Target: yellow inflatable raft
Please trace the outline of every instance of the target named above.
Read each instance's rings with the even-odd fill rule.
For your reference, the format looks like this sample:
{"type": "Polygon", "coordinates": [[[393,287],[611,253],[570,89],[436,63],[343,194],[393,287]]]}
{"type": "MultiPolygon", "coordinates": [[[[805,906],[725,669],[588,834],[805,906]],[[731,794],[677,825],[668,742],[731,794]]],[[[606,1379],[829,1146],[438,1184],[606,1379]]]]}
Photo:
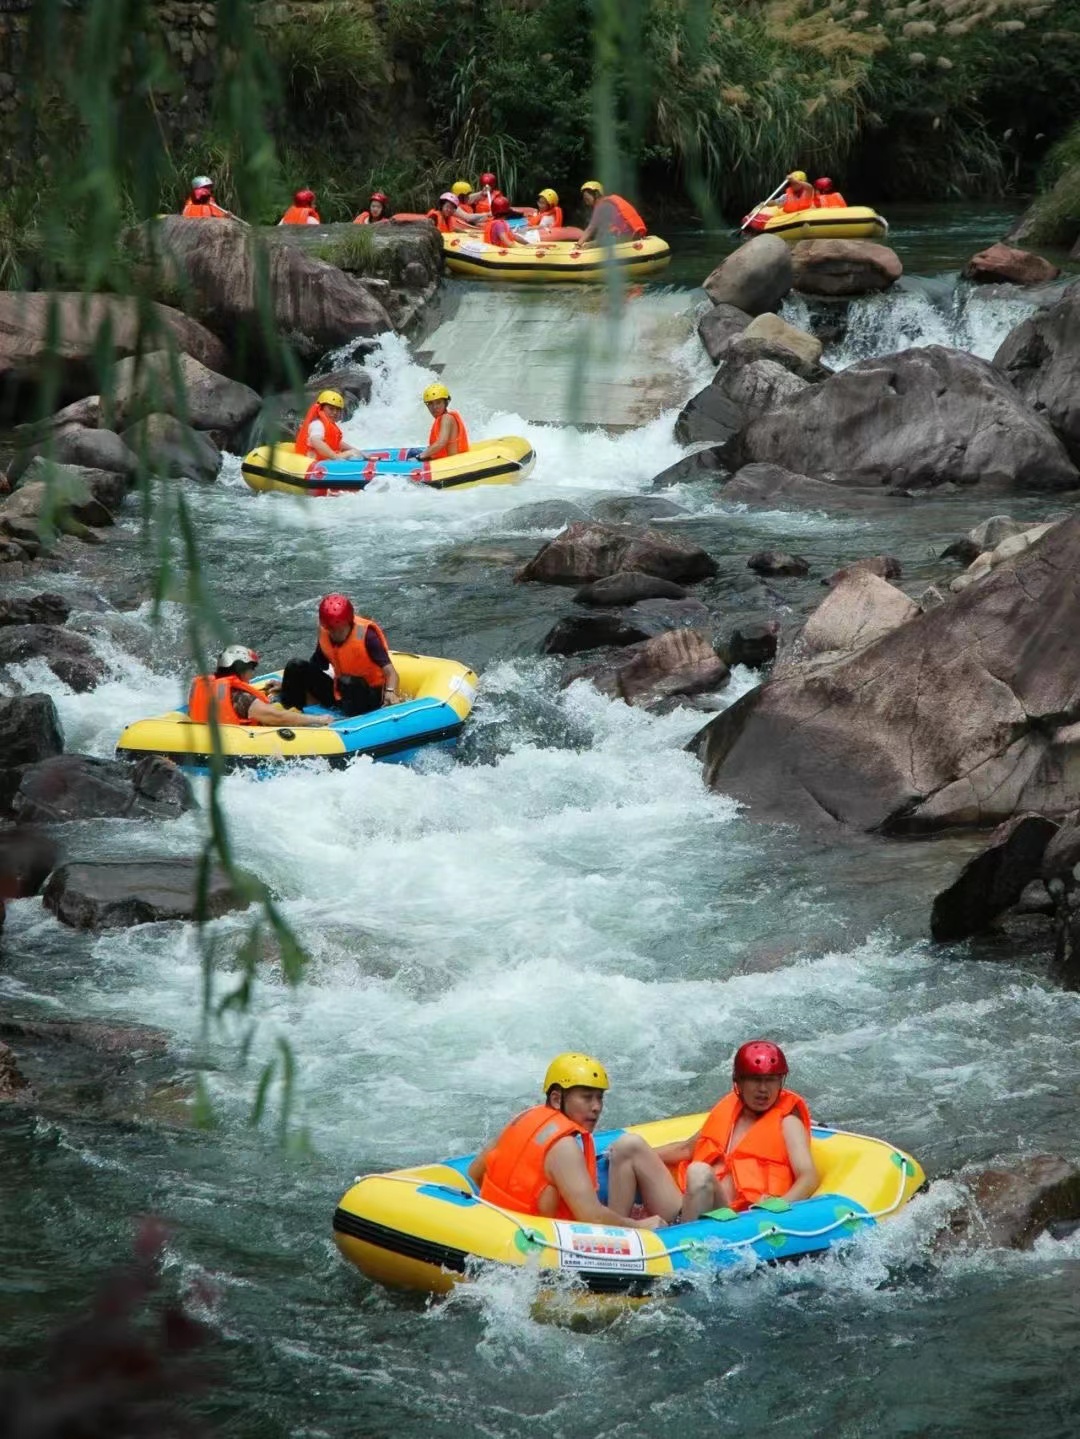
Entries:
{"type": "Polygon", "coordinates": [[[529,475],[535,462],[535,453],[527,440],[513,436],[477,441],[463,454],[432,461],[410,460],[404,448],[372,448],[356,460],[313,461],[297,453],[290,441],[252,450],[241,463],[241,474],[253,490],[322,496],[362,491],[378,477],[397,477],[434,490],[462,489],[482,485],[514,483],[529,475]]]}
{"type": "Polygon", "coordinates": [[[445,262],[451,273],[476,279],[533,283],[603,282],[614,270],[628,279],[643,279],[661,272],[669,263],[672,254],[666,241],[651,235],[638,240],[630,240],[609,246],[593,246],[583,249],[573,240],[537,245],[533,250],[516,245],[503,249],[463,234],[449,233],[442,236],[445,262]]]}
{"type": "MultiPolygon", "coordinates": [[[[815,1195],[793,1204],[769,1198],[741,1213],[720,1209],[695,1221],[655,1231],[546,1219],[505,1210],[479,1199],[465,1172],[472,1156],[358,1179],[341,1200],[333,1219],[333,1235],[341,1253],[368,1277],[390,1287],[440,1294],[467,1280],[478,1262],[515,1266],[531,1265],[582,1281],[588,1294],[632,1301],[649,1297],[657,1288],[676,1287],[696,1272],[721,1271],[754,1258],[768,1262],[796,1259],[846,1241],[898,1213],[925,1183],[924,1171],[912,1157],[880,1140],[814,1125],[811,1149],[822,1180],[815,1195]]],[[[654,1147],[690,1137],[707,1117],[699,1114],[632,1126],[654,1147]]],[[[606,1196],[607,1149],[624,1130],[596,1134],[601,1199],[606,1196]]]]}
{"type": "MultiPolygon", "coordinates": [[[[339,769],[358,757],[407,762],[424,746],[453,747],[471,712],[478,678],[466,665],[453,660],[391,651],[403,698],[399,703],[364,715],[338,718],[328,727],[275,728],[256,725],[226,725],[219,728],[220,746],[226,768],[251,768],[270,772],[290,762],[320,758],[339,769]]],[[[210,726],[191,722],[185,707],[131,724],[122,733],[116,747],[117,758],[137,759],[149,754],[160,755],[188,768],[207,768],[214,750],[210,726]]],[[[259,687],[280,676],[280,672],[261,676],[255,683],[259,687]]],[[[308,706],[308,713],[328,713],[315,706],[308,706]]]]}
{"type": "Polygon", "coordinates": [[[882,240],[887,237],[889,228],[887,221],[869,206],[815,208],[789,214],[769,208],[759,213],[769,216],[762,225],[753,224],[751,232],[778,235],[790,244],[809,239],[857,239],[882,240]]]}

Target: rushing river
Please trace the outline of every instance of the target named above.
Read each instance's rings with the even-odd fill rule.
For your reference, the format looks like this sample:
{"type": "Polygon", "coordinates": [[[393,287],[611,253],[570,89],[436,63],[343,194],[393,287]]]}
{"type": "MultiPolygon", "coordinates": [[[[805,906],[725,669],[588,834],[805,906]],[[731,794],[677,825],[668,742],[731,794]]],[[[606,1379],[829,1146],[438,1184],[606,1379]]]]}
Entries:
{"type": "MultiPolygon", "coordinates": [[[[508,552],[529,555],[551,531],[523,531],[509,512],[527,502],[638,493],[682,452],[670,436],[675,410],[709,375],[692,333],[702,295],[691,288],[723,247],[688,236],[693,275],[631,295],[633,348],[600,334],[607,320],[559,296],[450,286],[444,321],[417,358],[393,338],[374,355],[375,398],[345,431],[358,443],[423,439],[424,353],[443,365],[473,434],[527,434],[540,460],[526,485],[441,496],[404,488],[309,504],[249,493],[233,459],[216,486],[189,492],[214,595],[235,638],[274,659],[310,651],[318,595],[345,588],[400,647],[462,658],[483,673],[481,699],[459,759],[227,779],[222,792],[238,860],[273,885],[313,958],[305,984],[289,991],[269,961],[255,997],[257,1060],[285,1036],[298,1059],[297,1104],[311,1147],[297,1158],[248,1124],[254,1065],[240,1066],[236,1033],[200,1030],[200,959],[190,930],[168,925],[85,937],[60,928],[35,899],[11,905],[0,967],[0,1005],[9,1013],[138,1020],[170,1033],[170,1057],[143,1063],[146,1103],[128,1117],[71,1104],[0,1118],[0,1360],[56,1323],[129,1248],[133,1216],[157,1212],[172,1224],[168,1263],[179,1281],[206,1281],[202,1313],[222,1338],[224,1381],[198,1408],[224,1434],[243,1436],[498,1436],[502,1439],[633,1439],[637,1435],[1064,1436],[1077,1432],[1080,1241],[1041,1241],[1032,1253],[935,1253],[935,1227],[959,1195],[951,1171],[1019,1151],[1077,1154],[1078,997],[1055,989],[1038,966],[1000,948],[934,950],[925,939],[930,898],[971,844],[834,846],[784,827],[761,827],[705,787],[683,746],[704,719],[690,710],[654,718],[560,681],[537,648],[570,592],[513,584],[508,552]],[[328,1228],[335,1203],[355,1174],[473,1149],[535,1093],[548,1058],[567,1047],[600,1054],[614,1076],[607,1117],[616,1124],[708,1107],[725,1087],[735,1045],[763,1031],[781,1041],[817,1118],[887,1137],[918,1155],[934,1183],[894,1224],[818,1262],[743,1275],[586,1335],[536,1322],[530,1274],[492,1277],[434,1307],[373,1288],[337,1256],[328,1228]],[[169,1110],[167,1081],[202,1067],[218,1111],[215,1129],[194,1131],[169,1110]],[[589,405],[607,384],[617,432],[563,422],[583,352],[589,359],[589,405]],[[453,325],[478,336],[484,306],[495,346],[454,354],[453,325]],[[529,344],[514,348],[515,320],[529,327],[529,344]]],[[[766,589],[746,574],[745,557],[767,543],[807,555],[817,576],[867,553],[897,554],[912,587],[939,575],[943,543],[1003,505],[971,498],[856,519],[734,511],[705,485],[668,492],[691,512],[679,525],[719,558],[721,573],[703,589],[723,621],[768,614],[815,587],[766,589]]],[[[959,343],[987,356],[1027,306],[957,291],[947,271],[1001,232],[1001,221],[968,216],[944,238],[929,219],[893,237],[914,275],[899,294],[862,303],[835,364],[917,343],[959,343]]],[[[108,756],[124,722],[174,705],[188,676],[180,605],[98,612],[73,579],[74,622],[93,630],[111,677],[90,696],[73,696],[44,668],[21,676],[55,697],[70,747],[108,756]]],[[[113,821],[73,827],[66,850],[83,858],[194,853],[203,825],[195,814],[168,826],[113,821]]],[[[105,553],[137,594],[144,566],[131,522],[105,553]]],[[[226,948],[246,924],[239,915],[214,926],[226,948]]],[[[1049,507],[1031,499],[1010,509],[1039,516],[1049,507]]],[[[736,670],[728,699],[755,682],[736,670]]]]}

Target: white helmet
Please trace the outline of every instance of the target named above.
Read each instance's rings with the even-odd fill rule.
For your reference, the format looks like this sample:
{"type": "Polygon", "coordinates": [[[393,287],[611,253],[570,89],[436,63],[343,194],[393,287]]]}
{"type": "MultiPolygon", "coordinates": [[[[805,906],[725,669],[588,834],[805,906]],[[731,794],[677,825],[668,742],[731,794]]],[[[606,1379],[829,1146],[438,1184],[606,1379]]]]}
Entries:
{"type": "Polygon", "coordinates": [[[193,178],[191,186],[192,190],[203,188],[213,188],[213,182],[210,176],[203,175],[198,175],[193,178]]]}
{"type": "Polygon", "coordinates": [[[226,669],[238,664],[255,666],[259,659],[258,653],[251,649],[240,645],[233,645],[224,649],[219,656],[217,665],[218,669],[226,669]]]}

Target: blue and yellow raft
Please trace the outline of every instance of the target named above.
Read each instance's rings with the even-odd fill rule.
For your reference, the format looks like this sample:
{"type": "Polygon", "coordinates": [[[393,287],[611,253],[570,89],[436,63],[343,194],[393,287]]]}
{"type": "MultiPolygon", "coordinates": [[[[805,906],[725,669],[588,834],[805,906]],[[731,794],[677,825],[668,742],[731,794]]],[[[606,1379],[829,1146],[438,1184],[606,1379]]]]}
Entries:
{"type": "MultiPolygon", "coordinates": [[[[473,1156],[358,1179],[341,1200],[333,1219],[333,1236],[341,1253],[368,1277],[390,1287],[440,1294],[469,1279],[479,1265],[531,1266],[578,1278],[588,1294],[606,1299],[643,1300],[698,1273],[723,1270],[751,1259],[768,1262],[794,1260],[846,1242],[898,1213],[925,1183],[924,1171],[911,1156],[878,1139],[814,1125],[811,1148],[822,1179],[816,1194],[793,1204],[771,1198],[741,1213],[719,1210],[692,1222],[654,1231],[546,1219],[502,1209],[480,1200],[465,1172],[473,1156]]],[[[698,1131],[706,1116],[698,1114],[631,1126],[653,1147],[684,1139],[698,1131]]],[[[596,1134],[601,1199],[606,1195],[606,1150],[625,1130],[596,1134]]]]}
{"type": "MultiPolygon", "coordinates": [[[[226,769],[250,768],[271,773],[284,764],[321,758],[337,769],[364,755],[374,760],[408,762],[424,747],[454,748],[475,701],[477,677],[465,664],[452,660],[391,650],[402,694],[407,697],[397,704],[360,716],[336,719],[328,728],[273,728],[256,725],[226,725],[218,728],[220,746],[226,769]]],[[[185,767],[207,769],[214,749],[210,726],[191,722],[185,707],[128,725],[116,743],[117,758],[137,759],[153,753],[185,767]]],[[[280,676],[280,672],[263,675],[253,682],[259,687],[280,676]]],[[[330,713],[315,706],[308,706],[307,713],[330,713]]]]}
{"type": "Polygon", "coordinates": [[[477,441],[465,453],[431,461],[410,460],[406,449],[395,447],[372,447],[359,459],[315,461],[298,454],[290,441],[258,448],[245,456],[241,464],[241,474],[250,488],[260,492],[272,491],[321,497],[361,492],[378,479],[405,480],[431,490],[458,490],[484,485],[513,484],[527,477],[535,464],[535,453],[528,441],[516,435],[477,441]]]}

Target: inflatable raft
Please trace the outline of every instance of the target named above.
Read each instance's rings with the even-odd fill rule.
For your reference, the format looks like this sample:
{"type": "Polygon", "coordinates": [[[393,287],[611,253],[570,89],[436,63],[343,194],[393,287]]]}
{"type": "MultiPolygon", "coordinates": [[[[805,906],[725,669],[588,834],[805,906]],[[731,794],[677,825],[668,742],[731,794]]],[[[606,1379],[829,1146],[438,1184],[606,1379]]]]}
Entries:
{"type": "MultiPolygon", "coordinates": [[[[926,1181],[921,1167],[909,1155],[879,1140],[816,1125],[812,1129],[812,1151],[822,1179],[815,1195],[793,1204],[770,1198],[741,1213],[721,1209],[691,1222],[653,1231],[540,1218],[501,1209],[478,1198],[466,1172],[473,1156],[358,1179],[341,1200],[332,1220],[338,1250],[368,1277],[390,1287],[441,1294],[469,1278],[478,1261],[520,1267],[528,1264],[578,1278],[590,1295],[638,1301],[702,1272],[727,1270],[750,1259],[771,1262],[797,1259],[849,1241],[899,1212],[926,1181]]],[[[706,1117],[703,1113],[633,1126],[653,1147],[683,1139],[696,1132],[706,1117]]],[[[606,1150],[625,1130],[595,1134],[602,1199],[606,1193],[606,1150]]]]}
{"type": "Polygon", "coordinates": [[[461,489],[479,485],[515,483],[529,474],[535,462],[535,454],[527,440],[512,436],[475,442],[465,454],[424,462],[408,459],[406,449],[371,447],[360,460],[313,461],[297,453],[290,441],[261,447],[249,453],[241,463],[241,473],[252,490],[323,496],[361,491],[379,477],[398,477],[434,490],[461,489]]]}
{"type": "MultiPolygon", "coordinates": [[[[390,655],[398,672],[401,690],[406,700],[371,713],[350,718],[341,717],[325,728],[279,728],[229,725],[219,727],[220,745],[226,769],[249,768],[271,772],[283,763],[324,758],[337,769],[362,756],[382,761],[409,762],[423,747],[453,748],[474,704],[477,676],[464,664],[451,660],[394,651],[390,655]]],[[[117,742],[116,757],[134,760],[152,753],[189,768],[206,769],[214,748],[209,725],[190,722],[184,707],[168,713],[137,721],[126,728],[117,742]]],[[[254,682],[257,687],[281,676],[279,672],[262,676],[254,682]]],[[[328,713],[316,706],[309,706],[307,713],[328,713]]]]}
{"type": "Polygon", "coordinates": [[[444,261],[451,273],[476,279],[533,283],[602,282],[613,270],[629,279],[641,279],[657,274],[669,264],[671,253],[667,242],[655,236],[582,249],[573,241],[541,243],[531,250],[517,245],[504,249],[463,234],[443,234],[444,261]]]}
{"type": "Polygon", "coordinates": [[[855,239],[884,240],[888,234],[888,222],[871,207],[825,207],[790,213],[766,208],[751,221],[747,229],[750,234],[774,234],[793,244],[806,239],[855,239]]]}

